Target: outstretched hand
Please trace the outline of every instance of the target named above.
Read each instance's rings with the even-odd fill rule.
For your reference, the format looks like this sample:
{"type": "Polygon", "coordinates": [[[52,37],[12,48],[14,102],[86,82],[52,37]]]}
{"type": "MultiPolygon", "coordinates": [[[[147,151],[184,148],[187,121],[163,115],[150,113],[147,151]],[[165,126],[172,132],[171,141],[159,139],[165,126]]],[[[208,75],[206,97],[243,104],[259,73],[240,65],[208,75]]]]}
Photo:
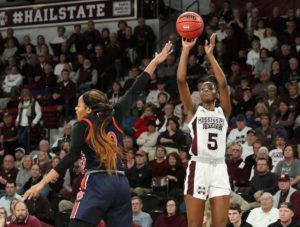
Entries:
{"type": "Polygon", "coordinates": [[[173,52],[172,45],[172,44],[170,41],[166,43],[164,47],[160,53],[156,53],[154,59],[157,64],[159,64],[165,61],[169,55],[173,52]]]}
{"type": "Polygon", "coordinates": [[[205,42],[204,49],[207,55],[213,54],[214,49],[215,45],[216,34],[214,33],[213,33],[210,38],[210,40],[209,44],[207,40],[205,40],[205,42]]]}
{"type": "Polygon", "coordinates": [[[187,40],[189,39],[182,38],[182,45],[183,49],[187,49],[188,50],[192,49],[195,44],[197,40],[197,38],[191,39],[193,40],[187,40]]]}
{"type": "Polygon", "coordinates": [[[40,182],[34,185],[28,190],[24,193],[23,198],[23,200],[31,199],[33,197],[37,197],[42,189],[43,189],[44,185],[40,182]]]}

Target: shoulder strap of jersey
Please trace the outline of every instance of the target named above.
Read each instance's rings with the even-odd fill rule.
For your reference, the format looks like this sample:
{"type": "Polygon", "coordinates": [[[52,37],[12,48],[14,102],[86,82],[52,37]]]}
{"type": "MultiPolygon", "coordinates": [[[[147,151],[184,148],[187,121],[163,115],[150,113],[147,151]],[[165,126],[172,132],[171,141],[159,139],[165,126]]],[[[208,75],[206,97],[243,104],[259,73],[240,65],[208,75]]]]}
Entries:
{"type": "Polygon", "coordinates": [[[93,125],[91,121],[87,118],[83,118],[82,121],[85,121],[89,126],[89,132],[86,138],[85,137],[85,142],[87,142],[91,139],[93,131],[93,125]]]}

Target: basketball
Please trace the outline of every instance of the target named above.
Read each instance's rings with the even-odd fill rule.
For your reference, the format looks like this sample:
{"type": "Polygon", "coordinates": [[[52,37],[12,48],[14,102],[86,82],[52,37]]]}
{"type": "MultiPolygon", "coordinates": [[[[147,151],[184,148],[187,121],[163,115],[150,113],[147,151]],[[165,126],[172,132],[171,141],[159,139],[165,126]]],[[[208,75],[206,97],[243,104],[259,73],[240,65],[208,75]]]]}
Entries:
{"type": "Polygon", "coordinates": [[[176,29],[180,36],[184,38],[191,39],[193,39],[200,36],[203,32],[204,27],[204,23],[202,18],[201,16],[194,12],[184,12],[186,13],[182,13],[178,18],[176,22],[176,29]]]}

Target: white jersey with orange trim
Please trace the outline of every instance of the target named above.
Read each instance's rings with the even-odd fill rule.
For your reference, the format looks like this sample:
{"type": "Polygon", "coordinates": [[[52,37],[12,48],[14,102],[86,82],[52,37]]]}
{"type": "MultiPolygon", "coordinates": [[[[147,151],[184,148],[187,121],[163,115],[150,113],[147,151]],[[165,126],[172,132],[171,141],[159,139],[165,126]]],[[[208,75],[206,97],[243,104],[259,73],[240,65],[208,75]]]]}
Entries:
{"type": "Polygon", "coordinates": [[[194,116],[188,125],[192,139],[192,144],[189,152],[191,156],[196,156],[213,159],[219,159],[225,157],[226,147],[226,136],[228,124],[223,111],[221,107],[215,107],[214,111],[210,111],[201,106],[199,106],[194,116]]]}

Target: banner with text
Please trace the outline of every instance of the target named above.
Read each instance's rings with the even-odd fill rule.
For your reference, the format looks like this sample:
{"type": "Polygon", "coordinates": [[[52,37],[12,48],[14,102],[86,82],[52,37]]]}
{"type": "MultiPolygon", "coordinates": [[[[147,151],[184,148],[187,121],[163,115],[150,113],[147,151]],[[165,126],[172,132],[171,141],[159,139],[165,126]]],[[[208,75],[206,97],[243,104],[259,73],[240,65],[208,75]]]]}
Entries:
{"type": "Polygon", "coordinates": [[[83,1],[75,1],[60,3],[37,4],[15,7],[0,8],[0,30],[6,29],[9,27],[15,27],[22,28],[42,26],[52,26],[55,24],[71,24],[83,22],[88,20],[92,20],[96,22],[101,22],[117,20],[125,20],[137,18],[137,13],[136,8],[137,0],[85,0],[83,1]]]}

